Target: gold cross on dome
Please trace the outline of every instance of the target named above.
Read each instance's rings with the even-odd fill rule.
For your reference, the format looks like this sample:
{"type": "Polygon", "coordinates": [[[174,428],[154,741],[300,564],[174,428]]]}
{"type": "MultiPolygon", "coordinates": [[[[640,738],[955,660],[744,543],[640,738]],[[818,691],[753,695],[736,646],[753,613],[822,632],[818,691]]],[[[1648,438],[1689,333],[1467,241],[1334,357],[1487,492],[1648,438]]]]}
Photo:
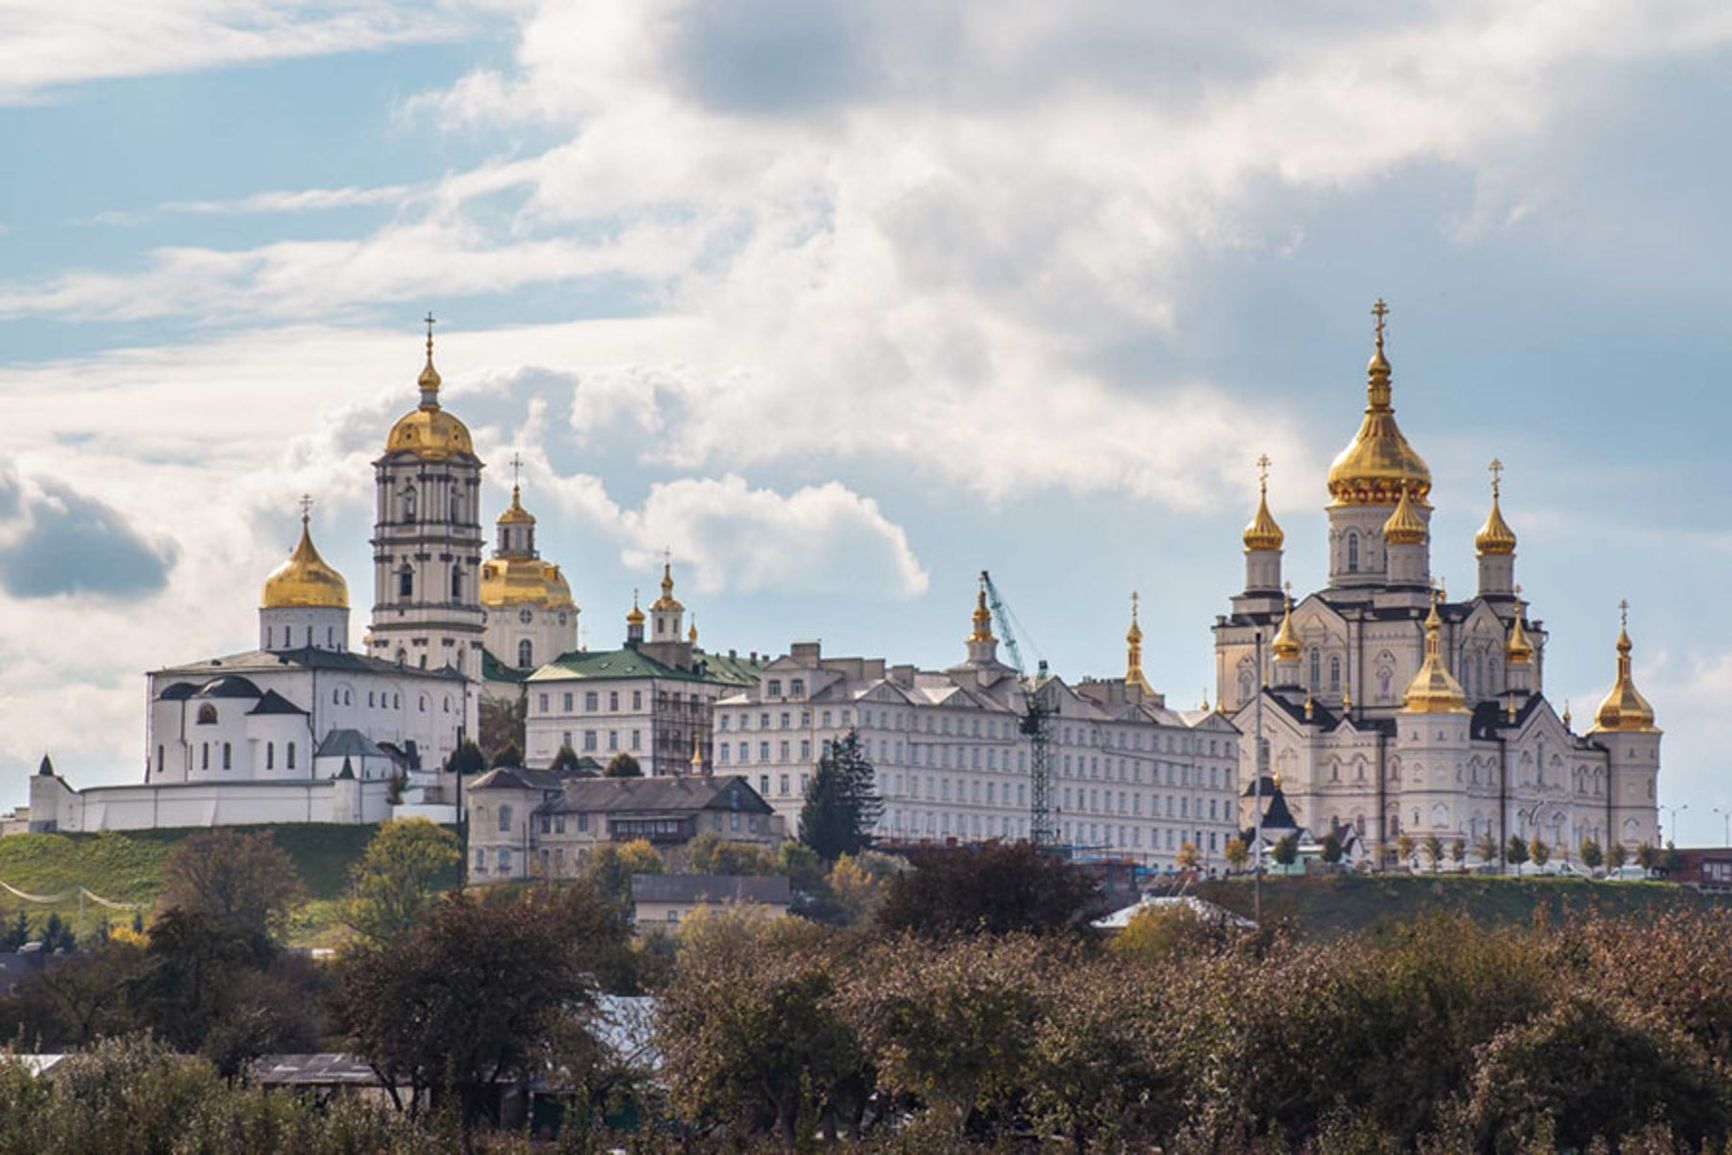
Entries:
{"type": "Polygon", "coordinates": [[[1375,337],[1377,348],[1381,351],[1384,344],[1385,320],[1389,310],[1384,300],[1380,297],[1376,301],[1371,311],[1375,318],[1375,337]]]}
{"type": "Polygon", "coordinates": [[[1505,469],[1500,459],[1494,458],[1488,467],[1493,479],[1492,485],[1494,497],[1500,496],[1501,476],[1505,469]]]}
{"type": "Polygon", "coordinates": [[[1629,602],[1625,599],[1619,602],[1621,622],[1621,626],[1627,629],[1629,602]]]}
{"type": "Polygon", "coordinates": [[[428,355],[431,357],[433,348],[433,329],[437,321],[430,309],[423,320],[427,328],[426,345],[428,355]]]}
{"type": "Polygon", "coordinates": [[[313,506],[314,501],[309,494],[303,493],[297,503],[301,511],[302,517],[304,523],[310,520],[310,511],[313,506]]]}
{"type": "Polygon", "coordinates": [[[523,462],[520,454],[514,453],[509,462],[513,469],[514,475],[514,486],[520,485],[523,462]]]}
{"type": "Polygon", "coordinates": [[[1266,453],[1258,458],[1255,464],[1258,468],[1260,482],[1266,485],[1272,461],[1266,453]]]}

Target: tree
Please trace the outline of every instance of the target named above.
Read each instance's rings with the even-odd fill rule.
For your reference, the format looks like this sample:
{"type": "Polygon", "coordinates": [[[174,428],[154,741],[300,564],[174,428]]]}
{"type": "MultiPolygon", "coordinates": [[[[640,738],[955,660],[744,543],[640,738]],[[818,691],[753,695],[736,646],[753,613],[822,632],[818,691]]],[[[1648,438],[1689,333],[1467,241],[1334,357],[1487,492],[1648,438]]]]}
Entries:
{"type": "Polygon", "coordinates": [[[482,750],[474,741],[466,739],[455,749],[446,764],[446,771],[463,776],[471,776],[484,772],[487,768],[487,760],[482,750]]]}
{"type": "Polygon", "coordinates": [[[514,768],[519,768],[523,766],[523,756],[520,748],[514,743],[508,742],[495,750],[488,763],[489,768],[509,767],[514,768]]]}
{"type": "Polygon", "coordinates": [[[520,685],[510,700],[501,700],[488,693],[480,695],[478,706],[478,729],[479,747],[489,758],[492,765],[500,764],[496,760],[498,753],[509,747],[521,750],[525,748],[526,734],[527,697],[520,685]]]}
{"type": "Polygon", "coordinates": [[[1272,857],[1277,864],[1284,866],[1291,866],[1297,861],[1299,844],[1296,832],[1284,836],[1276,842],[1272,852],[1272,857]]]}
{"type": "Polygon", "coordinates": [[[1604,864],[1604,855],[1600,844],[1591,836],[1583,836],[1578,849],[1578,856],[1584,866],[1590,870],[1597,870],[1604,864]]]}
{"type": "Polygon", "coordinates": [[[421,817],[383,823],[370,840],[362,858],[351,867],[351,894],[346,913],[347,923],[362,937],[381,943],[399,942],[414,931],[433,910],[441,884],[454,885],[453,871],[459,856],[456,834],[421,817]]]}
{"type": "Polygon", "coordinates": [[[1532,842],[1529,851],[1529,857],[1537,868],[1543,868],[1551,859],[1551,847],[1543,839],[1536,837],[1532,842]]]}
{"type": "Polygon", "coordinates": [[[1440,867],[1444,853],[1444,845],[1440,837],[1434,833],[1425,837],[1422,843],[1423,851],[1434,872],[1440,867]]]}
{"type": "Polygon", "coordinates": [[[1449,849],[1450,858],[1458,868],[1464,863],[1467,852],[1467,845],[1465,839],[1458,837],[1451,842],[1449,849]]]}
{"type": "Polygon", "coordinates": [[[631,904],[631,877],[636,874],[662,874],[666,868],[662,856],[648,840],[642,838],[623,843],[602,843],[589,856],[585,877],[600,895],[624,907],[631,904]]]}
{"type": "Polygon", "coordinates": [[[1175,856],[1175,863],[1183,870],[1195,870],[1201,865],[1201,856],[1196,847],[1191,841],[1182,841],[1175,856]]]}
{"type": "MultiPolygon", "coordinates": [[[[686,869],[693,873],[727,875],[763,875],[780,872],[775,859],[762,845],[729,841],[713,831],[706,831],[690,841],[685,848],[686,869]]],[[[796,843],[785,843],[783,847],[800,845],[796,843]]]]}
{"type": "Polygon", "coordinates": [[[1224,855],[1227,862],[1232,869],[1236,871],[1243,870],[1249,859],[1249,851],[1244,839],[1236,837],[1228,840],[1224,848],[1224,855]]]}
{"type": "Polygon", "coordinates": [[[851,729],[827,748],[807,786],[800,819],[800,841],[814,850],[825,862],[833,862],[843,854],[858,854],[871,846],[873,832],[882,814],[883,804],[876,791],[876,775],[855,730],[851,729]]]}
{"type": "Polygon", "coordinates": [[[1415,840],[1410,835],[1404,833],[1399,835],[1396,841],[1396,852],[1398,861],[1401,865],[1409,867],[1413,864],[1415,852],[1415,840]]]}
{"type": "Polygon", "coordinates": [[[1335,865],[1342,861],[1344,854],[1344,849],[1340,837],[1332,831],[1325,836],[1320,847],[1320,858],[1325,864],[1335,865]]]}
{"type": "Polygon", "coordinates": [[[1499,857],[1499,850],[1498,843],[1490,832],[1480,836],[1475,845],[1475,854],[1483,864],[1489,865],[1497,861],[1499,857]]]}
{"type": "Polygon", "coordinates": [[[1626,848],[1622,842],[1617,840],[1610,840],[1606,852],[1606,858],[1608,869],[1615,871],[1621,869],[1628,862],[1628,854],[1626,848]]]}
{"type": "Polygon", "coordinates": [[[1656,847],[1649,843],[1643,843],[1638,847],[1635,857],[1636,863],[1645,870],[1651,872],[1657,870],[1661,863],[1662,857],[1660,850],[1656,847]]]}
{"type": "Polygon", "coordinates": [[[946,849],[917,859],[912,870],[888,881],[875,920],[879,928],[888,932],[907,931],[933,939],[983,933],[998,935],[1013,933],[1049,934],[1081,930],[1101,912],[1102,896],[1099,884],[1077,867],[1025,843],[988,843],[977,846],[946,849]]]}
{"type": "Polygon", "coordinates": [[[159,911],[177,910],[202,916],[248,937],[261,959],[304,892],[294,860],[276,844],[269,831],[247,832],[231,828],[220,828],[189,835],[167,856],[160,871],[159,911]]]}
{"type": "MultiPolygon", "coordinates": [[[[364,942],[353,945],[339,958],[333,1008],[356,1053],[372,1066],[396,1099],[399,1086],[410,1088],[409,1110],[418,1109],[427,1091],[453,1093],[466,1128],[486,1112],[489,1089],[499,1080],[527,1076],[540,1070],[554,1049],[574,1031],[580,1033],[596,987],[596,972],[609,954],[624,950],[628,934],[624,914],[586,885],[475,896],[460,891],[446,895],[426,922],[402,942],[387,944],[364,942]]],[[[584,1072],[569,1071],[580,1082],[584,1072]]]]}
{"type": "Polygon", "coordinates": [[[581,764],[579,757],[569,744],[561,746],[549,766],[550,770],[561,773],[574,773],[580,770],[581,764]]]}
{"type": "Polygon", "coordinates": [[[612,758],[607,764],[604,771],[604,776],[608,778],[640,778],[644,776],[641,766],[636,758],[627,752],[621,751],[612,758]]]}
{"type": "Polygon", "coordinates": [[[1518,835],[1510,835],[1505,850],[1505,858],[1508,863],[1519,868],[1529,860],[1529,849],[1526,841],[1518,835]]]}
{"type": "Polygon", "coordinates": [[[44,923],[40,941],[42,950],[49,953],[69,953],[77,948],[76,934],[70,923],[62,919],[58,912],[51,912],[44,923]]]}

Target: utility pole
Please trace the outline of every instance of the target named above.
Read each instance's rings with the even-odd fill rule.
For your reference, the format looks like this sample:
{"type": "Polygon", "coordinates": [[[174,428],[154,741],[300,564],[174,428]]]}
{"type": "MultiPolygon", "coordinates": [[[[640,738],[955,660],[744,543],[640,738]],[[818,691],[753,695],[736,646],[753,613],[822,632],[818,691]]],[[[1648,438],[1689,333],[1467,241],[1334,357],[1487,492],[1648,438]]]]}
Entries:
{"type": "Polygon", "coordinates": [[[463,777],[461,755],[465,738],[465,725],[460,723],[457,730],[458,742],[452,756],[452,766],[456,780],[455,794],[456,802],[457,834],[460,854],[459,865],[459,892],[466,891],[468,874],[468,831],[463,799],[463,777]]]}
{"type": "Polygon", "coordinates": [[[1259,629],[1254,635],[1256,673],[1254,691],[1256,696],[1254,710],[1254,780],[1253,785],[1254,807],[1253,839],[1254,871],[1254,919],[1261,927],[1261,886],[1263,873],[1261,784],[1264,772],[1264,756],[1262,718],[1264,675],[1263,670],[1263,635],[1259,629]]]}

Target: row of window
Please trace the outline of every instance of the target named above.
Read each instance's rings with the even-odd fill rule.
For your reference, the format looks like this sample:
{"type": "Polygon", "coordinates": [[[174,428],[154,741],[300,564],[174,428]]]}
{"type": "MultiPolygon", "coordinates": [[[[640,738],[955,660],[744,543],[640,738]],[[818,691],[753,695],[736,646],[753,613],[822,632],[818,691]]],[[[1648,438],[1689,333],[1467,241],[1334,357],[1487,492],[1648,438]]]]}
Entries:
{"type": "MultiPolygon", "coordinates": [[[[1078,745],[1150,752],[1185,753],[1223,757],[1234,755],[1233,742],[1216,737],[1197,736],[1168,733],[1155,735],[1142,730],[1102,730],[1099,726],[1062,725],[1054,736],[1063,745],[1078,745]]],[[[990,717],[964,717],[926,711],[875,710],[863,708],[860,712],[860,727],[1012,741],[1020,735],[1014,719],[990,717]]],[[[718,709],[716,724],[719,732],[752,730],[753,712],[718,709]]],[[[756,715],[758,730],[794,729],[795,711],[759,711],[756,715]]],[[[837,711],[826,709],[818,712],[818,727],[848,729],[854,725],[853,710],[844,708],[837,711]]],[[[798,729],[812,727],[812,710],[798,710],[798,729]]]]}
{"type": "MultiPolygon", "coordinates": [[[[1218,853],[1223,845],[1222,832],[1171,828],[1147,829],[1143,826],[1077,822],[1061,824],[1061,837],[1068,843],[1156,851],[1176,851],[1182,843],[1188,842],[1206,854],[1218,853]]],[[[892,837],[985,839],[992,838],[1012,839],[1026,837],[1027,819],[1018,817],[982,815],[953,815],[943,812],[893,810],[888,813],[884,824],[892,837]]]]}
{"type": "MultiPolygon", "coordinates": [[[[199,769],[209,771],[211,767],[213,748],[218,756],[220,770],[233,770],[233,750],[230,742],[225,741],[218,743],[200,742],[199,769]]],[[[297,747],[295,741],[285,742],[285,769],[296,769],[297,747]]],[[[265,769],[270,770],[275,769],[276,746],[273,740],[265,743],[266,762],[265,769]]],[[[160,744],[156,747],[156,770],[159,775],[165,770],[166,748],[160,744]]]]}
{"type": "MultiPolygon", "coordinates": [[[[605,691],[605,699],[602,691],[587,691],[582,694],[583,713],[601,713],[604,699],[607,713],[618,713],[627,699],[623,691],[605,691]]],[[[655,698],[655,706],[659,710],[689,706],[692,710],[702,710],[707,703],[703,695],[694,692],[688,696],[666,691],[658,691],[655,698]]],[[[562,714],[576,713],[577,694],[567,691],[557,696],[562,714]]],[[[543,691],[537,695],[536,712],[542,714],[551,713],[555,695],[543,691]]],[[[645,696],[643,690],[633,690],[629,693],[630,711],[639,714],[644,710],[645,696]]]]}
{"type": "MultiPolygon", "coordinates": [[[[293,628],[285,626],[282,630],[280,645],[285,648],[293,647],[293,628]]],[[[327,630],[327,648],[337,648],[337,629],[331,625],[327,630]]],[[[305,628],[305,647],[310,648],[314,646],[314,627],[308,624],[305,628]]],[[[272,643],[273,631],[267,626],[265,633],[265,644],[268,649],[272,643]]]]}

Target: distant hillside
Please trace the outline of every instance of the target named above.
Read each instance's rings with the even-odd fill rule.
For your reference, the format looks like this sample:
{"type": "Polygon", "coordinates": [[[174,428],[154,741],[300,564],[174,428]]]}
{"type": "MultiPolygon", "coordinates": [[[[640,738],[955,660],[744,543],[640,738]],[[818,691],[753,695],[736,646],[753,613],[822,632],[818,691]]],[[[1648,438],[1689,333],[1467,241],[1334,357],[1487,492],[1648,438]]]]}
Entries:
{"type": "MultiPolygon", "coordinates": [[[[1304,939],[1324,939],[1410,919],[1433,910],[1460,910],[1486,927],[1532,922],[1538,912],[1556,921],[1575,913],[1635,914],[1673,908],[1713,906],[1724,901],[1680,886],[1651,882],[1594,882],[1580,879],[1434,875],[1346,875],[1264,879],[1263,918],[1290,922],[1304,939]]],[[[1253,910],[1253,889],[1250,880],[1236,879],[1203,883],[1193,893],[1247,916],[1253,910]]]]}
{"type": "MultiPolygon", "coordinates": [[[[53,906],[26,902],[0,890],[0,911],[9,920],[23,907],[34,921],[57,909],[63,916],[75,917],[80,907],[74,893],[81,886],[97,895],[121,903],[153,903],[158,893],[161,864],[176,844],[197,831],[191,828],[120,833],[23,835],[0,839],[0,881],[33,895],[74,894],[70,900],[53,906]]],[[[248,829],[268,830],[294,861],[316,910],[327,910],[344,893],[349,866],[362,855],[374,827],[346,825],[291,825],[248,829]]],[[[104,917],[119,923],[131,916],[86,902],[82,930],[96,927],[104,917]]]]}

